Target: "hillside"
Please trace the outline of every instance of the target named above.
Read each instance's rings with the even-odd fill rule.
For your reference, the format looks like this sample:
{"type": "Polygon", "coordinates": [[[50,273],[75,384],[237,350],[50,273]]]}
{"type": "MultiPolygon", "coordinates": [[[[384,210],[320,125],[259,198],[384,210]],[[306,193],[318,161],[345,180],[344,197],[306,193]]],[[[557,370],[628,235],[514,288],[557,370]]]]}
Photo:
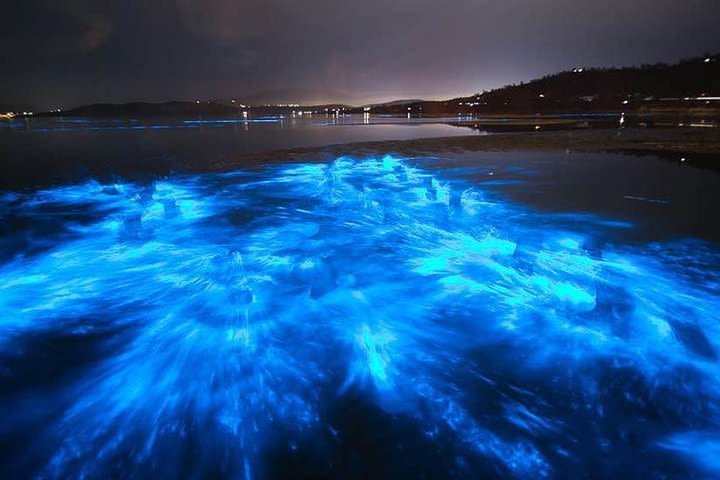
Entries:
{"type": "Polygon", "coordinates": [[[684,61],[671,65],[661,64],[622,68],[580,68],[551,75],[527,82],[508,86],[466,97],[455,98],[446,101],[418,102],[412,104],[378,106],[372,110],[387,113],[421,112],[425,114],[470,113],[546,113],[567,112],[669,109],[683,109],[703,107],[718,108],[720,102],[700,99],[704,97],[720,97],[720,55],[710,55],[684,61]]]}
{"type": "Polygon", "coordinates": [[[113,117],[142,116],[174,116],[197,115],[214,115],[223,116],[240,114],[240,109],[234,106],[212,102],[192,102],[172,101],[174,102],[156,103],[137,102],[120,104],[95,104],[83,106],[57,114],[59,116],[113,117]]]}
{"type": "Polygon", "coordinates": [[[251,115],[291,114],[296,111],[362,113],[370,109],[372,113],[414,115],[540,114],[598,112],[651,112],[655,111],[720,114],[720,55],[707,55],[670,65],[660,64],[620,68],[577,68],[519,84],[511,85],[465,97],[456,98],[443,101],[401,100],[358,107],[343,105],[259,105],[246,107],[223,101],[208,101],[154,103],[96,104],[61,112],[50,112],[40,115],[65,116],[109,117],[178,116],[240,116],[245,109],[251,115]]]}

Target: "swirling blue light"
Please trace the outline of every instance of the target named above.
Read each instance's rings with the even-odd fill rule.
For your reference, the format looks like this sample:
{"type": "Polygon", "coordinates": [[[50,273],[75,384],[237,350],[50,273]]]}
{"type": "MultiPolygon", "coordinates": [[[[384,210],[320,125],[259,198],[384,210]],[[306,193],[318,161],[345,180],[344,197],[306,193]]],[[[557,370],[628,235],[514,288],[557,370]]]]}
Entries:
{"type": "MultiPolygon", "coordinates": [[[[171,177],[148,185],[86,183],[3,197],[3,211],[19,212],[25,225],[3,239],[6,260],[0,267],[0,346],[7,382],[16,384],[23,373],[8,366],[40,361],[31,341],[70,342],[92,353],[89,360],[71,363],[58,382],[45,379],[3,396],[3,403],[23,412],[0,421],[4,438],[41,422],[15,469],[46,477],[183,476],[268,477],[267,451],[282,443],[290,453],[314,437],[330,445],[352,441],[351,433],[338,426],[329,408],[357,395],[432,444],[443,445],[447,476],[474,476],[479,470],[526,479],[593,472],[601,476],[617,471],[720,473],[718,462],[710,458],[720,442],[718,343],[720,324],[720,256],[715,246],[696,241],[643,245],[609,244],[597,249],[589,232],[631,228],[627,223],[586,215],[544,214],[501,200],[462,180],[449,181],[409,160],[389,156],[362,160],[340,158],[331,164],[282,165],[253,171],[171,177]],[[646,452],[645,459],[630,454],[634,446],[646,452]]],[[[332,455],[320,453],[332,471],[332,455]]]]}

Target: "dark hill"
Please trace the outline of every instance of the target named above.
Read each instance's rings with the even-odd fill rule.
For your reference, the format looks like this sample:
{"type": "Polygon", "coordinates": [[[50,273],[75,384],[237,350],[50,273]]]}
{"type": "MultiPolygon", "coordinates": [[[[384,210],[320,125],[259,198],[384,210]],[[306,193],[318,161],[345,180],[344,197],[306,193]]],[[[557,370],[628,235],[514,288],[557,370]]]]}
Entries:
{"type": "Polygon", "coordinates": [[[241,114],[241,109],[231,105],[209,102],[190,102],[175,101],[171,102],[159,103],[136,102],[121,104],[93,104],[61,112],[62,116],[112,117],[122,117],[171,116],[194,116],[198,115],[219,116],[237,115],[241,114]]]}
{"type": "Polygon", "coordinates": [[[372,109],[379,113],[406,113],[409,106],[413,113],[422,111],[423,114],[512,113],[543,113],[596,111],[645,110],[669,108],[684,109],[703,107],[718,108],[720,102],[695,100],[703,96],[720,97],[720,55],[709,55],[684,61],[672,65],[660,64],[621,68],[580,68],[547,76],[524,83],[510,85],[471,96],[442,101],[428,101],[399,105],[385,104],[372,109]]]}
{"type": "MultiPolygon", "coordinates": [[[[442,101],[400,100],[370,106],[372,113],[426,115],[539,114],[597,112],[649,112],[656,111],[677,112],[720,113],[720,102],[709,97],[720,97],[720,55],[707,55],[670,65],[659,64],[620,68],[577,68],[519,84],[511,85],[469,96],[442,101]]],[[[366,107],[351,107],[344,105],[302,106],[263,106],[242,107],[222,102],[183,102],[149,103],[137,102],[124,104],[94,104],[59,113],[48,113],[42,115],[102,117],[193,116],[240,116],[243,110],[251,110],[251,115],[270,114],[292,114],[296,110],[301,111],[330,112],[335,111],[362,113],[366,107]]]]}

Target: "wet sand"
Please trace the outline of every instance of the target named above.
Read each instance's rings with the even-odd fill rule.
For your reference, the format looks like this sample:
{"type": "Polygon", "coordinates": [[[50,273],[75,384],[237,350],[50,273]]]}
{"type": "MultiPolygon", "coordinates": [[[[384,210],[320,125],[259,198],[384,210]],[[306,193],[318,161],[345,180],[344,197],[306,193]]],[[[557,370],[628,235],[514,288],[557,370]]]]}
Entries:
{"type": "MultiPolygon", "coordinates": [[[[210,170],[225,170],[243,166],[292,161],[309,162],[326,161],[339,156],[348,155],[359,157],[390,153],[405,156],[426,156],[459,153],[471,151],[556,151],[568,154],[575,152],[602,151],[618,151],[633,154],[652,154],[673,159],[704,168],[720,169],[720,128],[609,128],[605,129],[590,129],[504,133],[396,141],[369,142],[340,144],[317,147],[270,151],[265,153],[220,160],[203,166],[210,170]]],[[[187,165],[188,169],[196,169],[199,165],[187,165]]]]}

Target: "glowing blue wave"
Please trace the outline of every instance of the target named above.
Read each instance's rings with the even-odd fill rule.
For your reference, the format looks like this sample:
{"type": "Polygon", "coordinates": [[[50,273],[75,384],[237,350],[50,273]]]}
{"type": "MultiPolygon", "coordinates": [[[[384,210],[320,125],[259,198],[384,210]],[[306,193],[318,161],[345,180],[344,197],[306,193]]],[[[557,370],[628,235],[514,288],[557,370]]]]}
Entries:
{"type": "Polygon", "coordinates": [[[355,440],[344,421],[356,414],[349,399],[362,399],[433,448],[434,454],[405,453],[408,462],[439,462],[447,476],[472,477],[480,472],[522,478],[643,473],[720,473],[716,455],[720,441],[718,343],[720,324],[720,256],[714,246],[694,241],[634,246],[618,244],[598,246],[589,232],[628,228],[627,224],[586,215],[550,215],[509,204],[459,180],[448,182],[410,162],[390,157],[360,161],[342,157],[331,164],[303,164],[221,174],[172,177],[150,185],[89,183],[3,197],[2,210],[22,216],[24,228],[3,235],[6,262],[0,266],[0,346],[4,383],[3,406],[19,412],[2,418],[0,431],[5,439],[33,426],[33,440],[13,462],[15,470],[49,477],[166,476],[213,476],[263,478],[273,475],[267,452],[313,445],[331,475],[348,476],[335,462],[337,451],[355,440]],[[29,362],[41,362],[47,350],[69,343],[90,357],[68,362],[58,379],[23,380],[29,362]]]}

